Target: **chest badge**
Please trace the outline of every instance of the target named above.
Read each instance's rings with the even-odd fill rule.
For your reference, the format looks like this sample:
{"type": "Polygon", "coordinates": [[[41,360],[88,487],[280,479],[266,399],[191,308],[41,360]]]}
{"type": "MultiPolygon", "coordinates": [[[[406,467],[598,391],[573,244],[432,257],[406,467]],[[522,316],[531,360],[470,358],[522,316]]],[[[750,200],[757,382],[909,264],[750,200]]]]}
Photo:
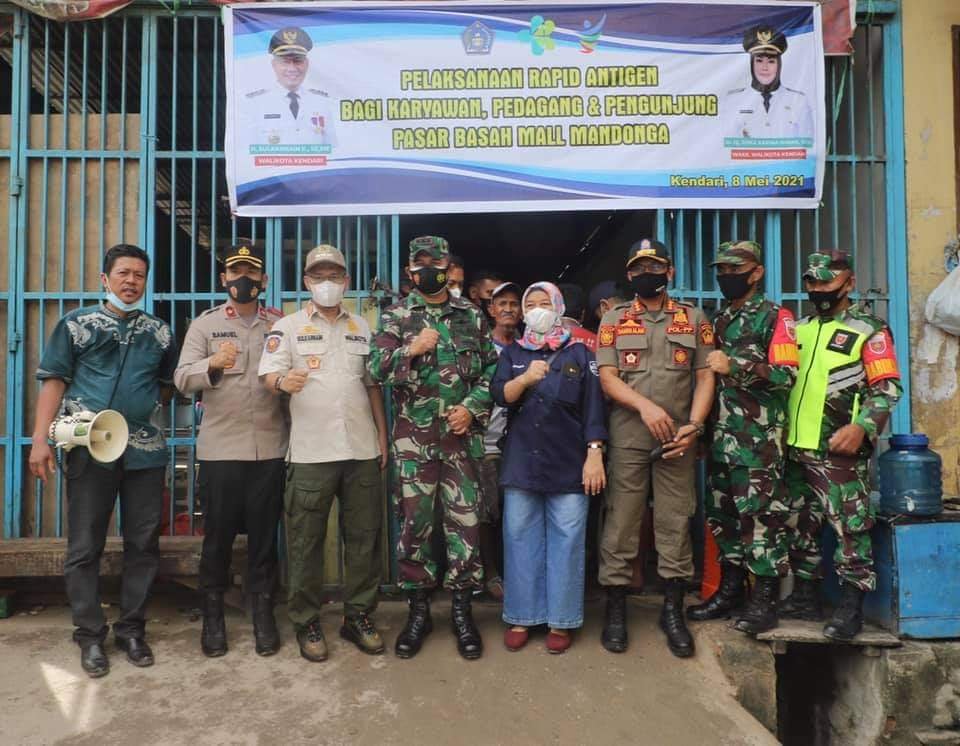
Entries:
{"type": "Polygon", "coordinates": [[[563,369],[563,373],[565,377],[570,378],[577,378],[580,376],[581,370],[579,366],[576,363],[570,362],[564,365],[563,369]]]}
{"type": "Polygon", "coordinates": [[[847,331],[843,331],[837,330],[831,337],[827,345],[828,350],[844,354],[849,354],[858,340],[859,335],[855,333],[847,331]]]}
{"type": "Polygon", "coordinates": [[[627,364],[632,365],[636,365],[639,360],[639,355],[635,352],[626,352],[624,358],[627,364]]]}
{"type": "Polygon", "coordinates": [[[646,334],[646,329],[643,323],[628,319],[623,321],[616,327],[616,336],[635,335],[641,335],[646,334]]]}
{"type": "Polygon", "coordinates": [[[307,365],[310,370],[316,370],[320,368],[320,358],[317,356],[311,356],[307,358],[307,365]]]}
{"type": "Polygon", "coordinates": [[[687,350],[682,348],[674,349],[673,356],[673,362],[678,365],[686,365],[690,359],[687,350]]]}

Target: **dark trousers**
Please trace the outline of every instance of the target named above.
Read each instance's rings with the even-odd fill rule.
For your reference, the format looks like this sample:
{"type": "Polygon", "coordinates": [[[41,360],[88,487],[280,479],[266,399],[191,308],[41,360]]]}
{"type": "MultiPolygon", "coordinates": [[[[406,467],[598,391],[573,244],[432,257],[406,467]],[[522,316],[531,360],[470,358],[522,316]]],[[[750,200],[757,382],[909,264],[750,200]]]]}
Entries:
{"type": "Polygon", "coordinates": [[[247,590],[251,593],[269,593],[273,588],[277,564],[277,531],[283,504],[284,460],[279,458],[259,461],[201,461],[199,465],[199,489],[204,508],[204,537],[199,569],[199,582],[201,590],[224,592],[229,586],[229,575],[234,539],[240,532],[248,535],[248,559],[247,590]]]}
{"type": "Polygon", "coordinates": [[[285,497],[285,519],[288,553],[288,614],[295,628],[302,629],[318,618],[324,599],[324,549],[329,515],[334,499],[338,499],[340,528],[343,544],[343,585],[344,615],[349,618],[375,610],[381,575],[381,530],[384,500],[378,459],[316,463],[291,463],[288,470],[285,497]]]}
{"type": "Polygon", "coordinates": [[[110,519],[118,493],[120,500],[120,522],[123,539],[123,564],[120,617],[113,624],[116,638],[134,638],[144,636],[146,604],[159,564],[159,541],[165,468],[161,467],[130,471],[123,469],[121,460],[107,466],[92,459],[86,448],[75,448],[67,456],[68,542],[64,570],[67,591],[75,627],[74,638],[80,644],[105,640],[108,628],[100,602],[99,571],[110,519]]]}

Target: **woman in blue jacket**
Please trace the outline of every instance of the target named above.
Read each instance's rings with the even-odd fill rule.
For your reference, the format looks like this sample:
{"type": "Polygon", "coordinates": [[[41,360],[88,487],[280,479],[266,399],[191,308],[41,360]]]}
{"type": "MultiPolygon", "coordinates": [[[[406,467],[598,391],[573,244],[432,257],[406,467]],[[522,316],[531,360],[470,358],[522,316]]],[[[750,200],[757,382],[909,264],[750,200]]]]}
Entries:
{"type": "Polygon", "coordinates": [[[562,654],[571,644],[570,630],[583,626],[585,538],[589,496],[600,493],[606,482],[601,449],[607,438],[604,401],[594,355],[581,343],[572,341],[561,320],[565,310],[561,292],[550,282],[537,282],[526,289],[522,301],[526,330],[522,337],[503,350],[491,387],[495,402],[508,408],[508,424],[500,479],[505,491],[503,519],[504,565],[504,621],[510,626],[505,633],[505,647],[515,651],[526,645],[529,627],[548,624],[547,650],[562,654]]]}

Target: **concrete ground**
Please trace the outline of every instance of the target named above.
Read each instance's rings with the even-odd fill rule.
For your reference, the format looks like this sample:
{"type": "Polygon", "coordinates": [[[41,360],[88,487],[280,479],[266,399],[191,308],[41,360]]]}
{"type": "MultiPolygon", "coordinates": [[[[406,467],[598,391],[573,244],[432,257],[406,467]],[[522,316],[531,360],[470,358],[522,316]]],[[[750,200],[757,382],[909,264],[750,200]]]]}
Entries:
{"type": "Polygon", "coordinates": [[[250,624],[239,611],[228,612],[229,654],[222,658],[204,659],[199,649],[200,622],[191,616],[186,598],[166,595],[155,600],[147,633],[158,661],[153,668],[136,669],[110,644],[111,674],[93,681],[80,671],[78,648],[70,640],[70,612],[63,606],[49,607],[35,615],[16,615],[0,622],[0,744],[408,744],[724,744],[773,744],[777,741],[735,701],[708,644],[701,644],[695,659],[673,659],[656,624],[657,599],[630,599],[630,650],[615,656],[599,646],[601,604],[589,604],[587,625],[564,656],[547,655],[541,633],[522,651],[510,653],[503,646],[498,606],[476,603],[475,613],[487,646],[482,660],[468,662],[458,657],[448,624],[449,604],[445,598],[434,603],[435,629],[417,658],[405,661],[393,656],[392,643],[406,616],[404,603],[383,602],[375,618],[388,643],[387,655],[369,657],[338,637],[339,615],[330,606],[321,620],[332,652],[328,662],[312,665],[301,658],[282,605],[278,609],[284,643],[280,653],[267,659],[255,656],[250,624]]]}

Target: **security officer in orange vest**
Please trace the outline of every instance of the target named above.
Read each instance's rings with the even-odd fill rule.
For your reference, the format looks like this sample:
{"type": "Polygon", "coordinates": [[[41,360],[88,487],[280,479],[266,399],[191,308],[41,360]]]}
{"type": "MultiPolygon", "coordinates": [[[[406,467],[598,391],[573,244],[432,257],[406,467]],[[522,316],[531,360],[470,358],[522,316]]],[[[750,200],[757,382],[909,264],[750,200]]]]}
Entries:
{"type": "Polygon", "coordinates": [[[227,301],[201,314],[188,329],[174,378],[177,389],[186,394],[202,394],[204,412],[197,440],[200,494],[204,509],[204,538],[199,570],[203,615],[201,649],[209,657],[224,655],[228,651],[223,611],[223,594],[228,586],[233,543],[238,532],[248,534],[248,567],[247,588],[253,598],[253,621],[256,653],[271,656],[281,645],[273,613],[272,595],[277,561],[277,530],[282,507],[285,456],[288,443],[288,427],[285,405],[262,387],[257,373],[265,336],[283,313],[258,303],[267,283],[262,252],[244,242],[226,250],[220,279],[227,291],[227,301]]]}
{"type": "Polygon", "coordinates": [[[689,521],[696,508],[695,479],[697,444],[712,405],[715,382],[706,358],[714,348],[713,327],[699,308],[672,300],[666,290],[675,273],[668,248],[658,241],[644,239],[632,245],[627,258],[627,275],[636,299],[617,306],[603,316],[598,335],[597,361],[603,390],[613,403],[609,425],[609,479],[600,549],[599,583],[609,588],[602,642],[610,652],[625,652],[627,645],[626,592],[632,576],[631,563],[638,554],[641,523],[652,486],[654,503],[654,528],[661,577],[666,581],[665,601],[660,621],[671,651],[680,658],[694,655],[694,642],[686,627],[683,608],[686,585],[694,573],[689,521]]]}

